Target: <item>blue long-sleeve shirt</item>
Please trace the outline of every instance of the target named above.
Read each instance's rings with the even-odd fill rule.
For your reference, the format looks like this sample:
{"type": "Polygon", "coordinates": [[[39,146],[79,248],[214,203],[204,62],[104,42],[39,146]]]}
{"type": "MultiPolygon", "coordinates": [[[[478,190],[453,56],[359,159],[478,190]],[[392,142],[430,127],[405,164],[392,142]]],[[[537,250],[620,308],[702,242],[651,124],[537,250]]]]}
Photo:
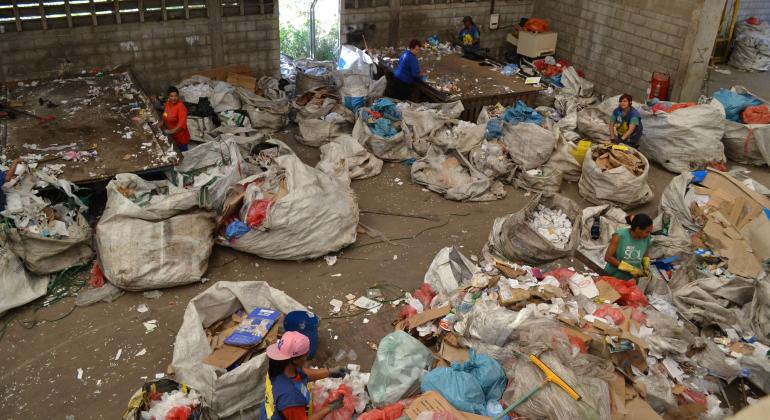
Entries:
{"type": "Polygon", "coordinates": [[[395,77],[407,84],[412,84],[415,80],[419,79],[420,71],[419,63],[417,58],[411,51],[407,50],[399,57],[399,64],[394,73],[395,77]]]}

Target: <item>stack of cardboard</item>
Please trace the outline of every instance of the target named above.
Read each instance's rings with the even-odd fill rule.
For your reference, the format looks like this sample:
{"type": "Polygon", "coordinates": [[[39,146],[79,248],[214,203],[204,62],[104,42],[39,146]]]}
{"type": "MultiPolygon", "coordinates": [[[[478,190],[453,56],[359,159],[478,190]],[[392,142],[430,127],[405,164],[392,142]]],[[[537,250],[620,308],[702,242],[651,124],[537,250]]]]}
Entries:
{"type": "Polygon", "coordinates": [[[617,145],[616,146],[608,145],[604,147],[598,147],[594,149],[592,157],[600,169],[605,170],[609,170],[623,166],[630,172],[637,176],[642,175],[645,169],[645,162],[638,156],[639,152],[625,146],[617,145]]]}
{"type": "Polygon", "coordinates": [[[278,341],[278,329],[276,325],[280,324],[283,315],[279,313],[277,318],[269,326],[266,335],[263,330],[254,335],[256,339],[247,345],[231,345],[226,343],[237,331],[248,324],[252,324],[250,317],[254,312],[248,315],[243,311],[238,311],[229,317],[215,322],[207,328],[206,332],[212,351],[202,362],[219,368],[227,369],[245,362],[263,351],[270,345],[278,341]]]}
{"type": "Polygon", "coordinates": [[[770,208],[770,199],[750,189],[728,174],[709,168],[707,175],[694,189],[697,194],[708,196],[707,204],[704,209],[694,203],[691,207],[692,218],[704,222],[703,233],[708,244],[716,253],[728,261],[728,267],[731,272],[742,277],[757,278],[763,270],[761,262],[770,258],[770,220],[765,209],[770,208]]]}

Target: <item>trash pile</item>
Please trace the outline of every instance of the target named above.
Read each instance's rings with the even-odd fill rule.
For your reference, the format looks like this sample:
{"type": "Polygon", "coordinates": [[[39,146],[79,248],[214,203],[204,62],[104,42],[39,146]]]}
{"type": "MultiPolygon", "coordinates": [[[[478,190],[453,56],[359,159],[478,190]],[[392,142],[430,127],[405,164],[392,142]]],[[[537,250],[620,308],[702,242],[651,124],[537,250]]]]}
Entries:
{"type": "Polygon", "coordinates": [[[536,196],[518,212],[499,218],[495,219],[487,244],[484,249],[484,255],[489,259],[496,257],[535,264],[539,264],[549,262],[572,255],[577,245],[580,230],[572,227],[577,225],[580,214],[580,208],[573,200],[557,194],[549,193],[543,193],[536,196]]]}
{"type": "Polygon", "coordinates": [[[249,127],[266,132],[274,132],[285,127],[288,123],[289,103],[284,90],[280,89],[278,80],[265,76],[259,79],[249,76],[232,73],[228,73],[227,80],[216,80],[200,75],[195,75],[178,83],[179,94],[188,109],[189,115],[193,116],[190,128],[192,141],[203,142],[206,133],[221,125],[236,127],[249,127]]]}
{"type": "Polygon", "coordinates": [[[16,168],[16,177],[9,183],[5,185],[6,208],[0,214],[6,219],[6,227],[3,231],[5,245],[22,260],[26,268],[34,274],[42,275],[55,273],[70,267],[86,263],[93,259],[92,238],[92,230],[86,219],[87,207],[76,194],[79,189],[68,181],[58,179],[43,171],[33,169],[37,164],[19,164],[16,168]],[[54,200],[44,197],[40,190],[49,186],[55,189],[59,198],[54,200]]]}
{"type": "Polygon", "coordinates": [[[340,81],[340,92],[342,96],[345,107],[356,114],[360,108],[365,106],[383,95],[387,84],[386,79],[383,75],[380,79],[374,80],[373,75],[375,70],[372,57],[361,50],[355,47],[348,45],[343,45],[340,51],[337,68],[337,77],[340,81]]]}
{"type": "Polygon", "coordinates": [[[647,181],[649,164],[644,155],[634,149],[624,145],[608,145],[595,144],[589,151],[584,160],[582,173],[578,184],[580,195],[589,202],[596,204],[611,203],[623,208],[632,208],[648,202],[653,199],[653,194],[647,181]]]}
{"type": "Polygon", "coordinates": [[[735,162],[760,166],[770,164],[770,117],[767,110],[769,106],[742,86],[735,86],[730,89],[722,89],[714,93],[714,99],[723,105],[726,114],[725,131],[723,141],[726,155],[735,162]]]}
{"type": "Polygon", "coordinates": [[[138,390],[134,394],[129,401],[128,408],[121,418],[125,420],[182,419],[196,418],[202,415],[201,398],[197,391],[168,378],[149,380],[138,390]]]}
{"type": "Polygon", "coordinates": [[[353,113],[342,105],[336,88],[332,86],[322,86],[308,91],[294,99],[292,103],[293,111],[293,119],[298,125],[297,140],[308,146],[319,147],[337,136],[348,134],[352,131],[354,119],[353,113]]]}
{"type": "Polygon", "coordinates": [[[756,17],[752,17],[738,24],[735,29],[735,35],[733,41],[733,48],[729,60],[730,65],[743,70],[750,71],[765,71],[770,70],[770,25],[766,22],[761,22],[756,17]]]}
{"type": "Polygon", "coordinates": [[[565,249],[571,237],[572,229],[572,223],[565,213],[559,209],[554,210],[539,204],[535,213],[534,213],[530,222],[530,226],[536,230],[539,234],[549,240],[555,247],[565,249]]]}

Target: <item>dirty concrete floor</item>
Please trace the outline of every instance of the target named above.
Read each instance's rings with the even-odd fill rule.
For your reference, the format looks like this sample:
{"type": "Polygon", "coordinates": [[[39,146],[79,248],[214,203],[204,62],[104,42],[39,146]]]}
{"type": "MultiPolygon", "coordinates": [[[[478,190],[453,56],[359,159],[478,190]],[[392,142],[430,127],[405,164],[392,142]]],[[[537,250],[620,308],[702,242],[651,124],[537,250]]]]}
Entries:
{"type": "MultiPolygon", "coordinates": [[[[352,182],[362,211],[361,222],[382,232],[394,242],[365,245],[373,239],[361,234],[356,243],[339,253],[339,261],[331,268],[322,260],[300,262],[270,261],[217,246],[210,260],[207,283],[166,289],[158,300],[145,299],[141,293],[127,293],[117,301],[78,308],[65,318],[26,329],[21,322],[33,319],[57,319],[72,310],[74,299],[67,299],[35,313],[29,305],[14,312],[15,318],[0,342],[0,410],[7,419],[47,418],[62,419],[71,415],[76,419],[112,419],[120,417],[131,394],[143,383],[143,379],[165,371],[172,358],[174,340],[188,300],[218,281],[263,280],[309,306],[322,317],[317,365],[326,366],[349,363],[347,359],[336,362],[333,355],[340,349],[354,349],[364,370],[369,370],[375,354],[367,343],[376,343],[392,329],[391,323],[397,316],[396,309],[387,305],[378,313],[329,320],[330,298],[344,299],[345,294],[362,295],[367,287],[377,284],[389,285],[388,297],[395,297],[399,288],[410,291],[418,287],[431,260],[442,247],[456,245],[468,256],[480,254],[494,219],[520,209],[531,197],[509,186],[505,200],[481,203],[460,203],[448,201],[410,182],[409,168],[402,164],[386,163],[380,175],[372,179],[352,182]],[[364,211],[433,215],[437,221],[369,213],[364,211]],[[156,319],[160,328],[147,334],[141,321],[156,319]],[[149,312],[138,314],[136,306],[143,303],[150,308],[149,312]],[[82,381],[76,378],[79,367],[84,371],[82,381]],[[135,356],[142,348],[148,352],[142,356],[135,356]],[[122,356],[116,361],[116,355],[122,348],[122,356]]],[[[649,173],[649,181],[656,199],[637,210],[655,214],[661,193],[673,176],[654,164],[649,173]]],[[[295,143],[291,132],[280,134],[306,163],[313,165],[318,161],[319,150],[295,143]]],[[[751,176],[766,185],[770,185],[770,169],[751,167],[751,176]]],[[[562,192],[584,206],[590,205],[579,197],[577,184],[565,183],[562,192]]],[[[575,260],[574,267],[583,268],[582,264],[575,260]]]]}
{"type": "Polygon", "coordinates": [[[744,86],[748,90],[766,100],[770,100],[770,72],[746,72],[725,64],[720,65],[715,68],[710,68],[705,87],[710,96],[717,90],[723,88],[729,88],[735,85],[739,85],[744,86]],[[729,74],[720,73],[720,71],[728,71],[729,74]]]}

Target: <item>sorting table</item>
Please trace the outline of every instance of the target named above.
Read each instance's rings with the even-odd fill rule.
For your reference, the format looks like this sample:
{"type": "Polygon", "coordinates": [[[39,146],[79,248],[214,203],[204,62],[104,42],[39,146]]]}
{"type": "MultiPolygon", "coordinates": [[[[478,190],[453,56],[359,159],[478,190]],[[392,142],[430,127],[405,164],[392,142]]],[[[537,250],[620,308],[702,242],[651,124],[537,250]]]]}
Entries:
{"type": "MultiPolygon", "coordinates": [[[[494,105],[499,103],[505,106],[512,105],[519,99],[531,106],[538,92],[545,88],[537,86],[526,85],[523,79],[513,76],[506,76],[492,69],[491,65],[465,58],[458,54],[437,54],[432,52],[419,55],[420,66],[430,79],[437,81],[450,80],[460,89],[455,95],[440,91],[422,81],[415,83],[419,97],[414,99],[418,101],[437,102],[449,102],[461,100],[465,109],[460,118],[464,120],[475,122],[483,106],[494,105]]],[[[380,67],[386,74],[388,78],[393,77],[391,69],[380,61],[380,67]]]]}

